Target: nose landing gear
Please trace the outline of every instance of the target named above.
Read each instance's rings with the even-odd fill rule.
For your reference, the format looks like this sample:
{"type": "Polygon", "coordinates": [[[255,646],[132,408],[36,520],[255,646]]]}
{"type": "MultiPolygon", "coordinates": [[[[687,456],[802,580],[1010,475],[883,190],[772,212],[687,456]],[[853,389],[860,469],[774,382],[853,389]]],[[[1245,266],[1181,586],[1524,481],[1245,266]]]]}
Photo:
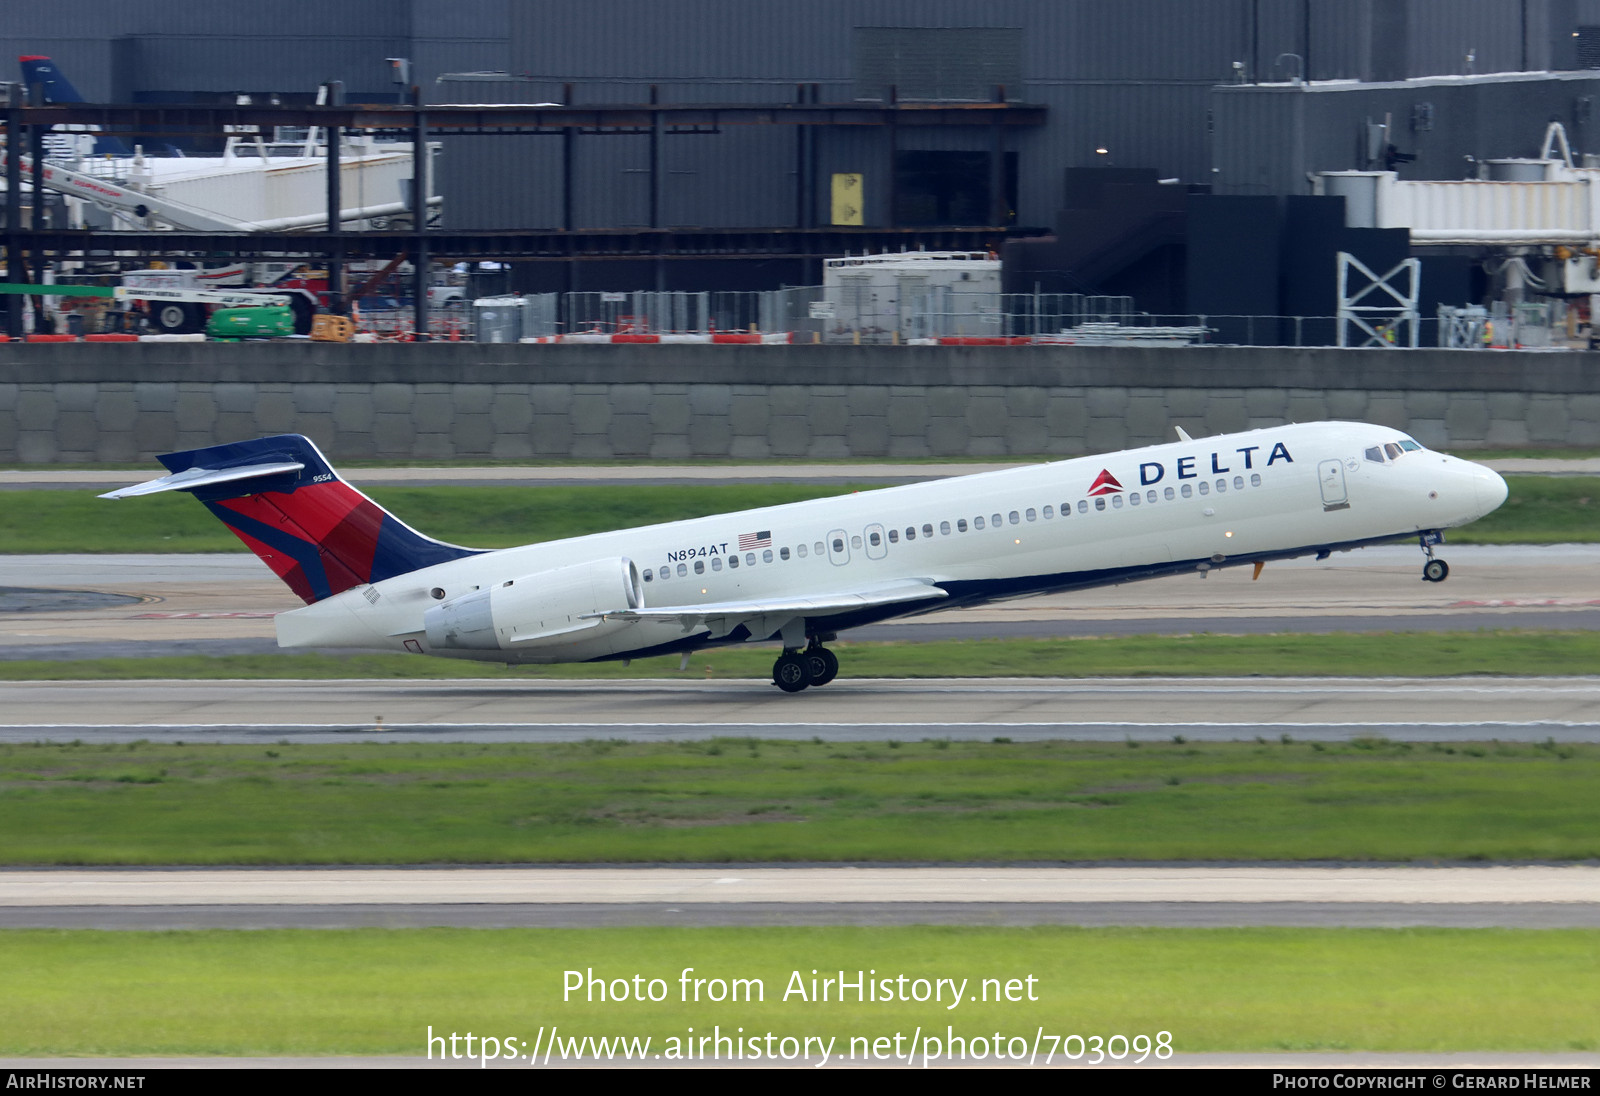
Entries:
{"type": "Polygon", "coordinates": [[[1437,583],[1445,580],[1449,573],[1449,566],[1444,560],[1435,558],[1434,546],[1443,543],[1443,533],[1436,531],[1431,531],[1420,534],[1419,542],[1427,558],[1424,565],[1422,577],[1424,581],[1437,583]]]}
{"type": "Polygon", "coordinates": [[[839,661],[834,653],[822,645],[822,639],[829,637],[812,637],[809,646],[803,650],[785,650],[774,663],[773,674],[773,683],[786,692],[798,692],[810,686],[823,686],[834,680],[839,670],[839,661]]]}

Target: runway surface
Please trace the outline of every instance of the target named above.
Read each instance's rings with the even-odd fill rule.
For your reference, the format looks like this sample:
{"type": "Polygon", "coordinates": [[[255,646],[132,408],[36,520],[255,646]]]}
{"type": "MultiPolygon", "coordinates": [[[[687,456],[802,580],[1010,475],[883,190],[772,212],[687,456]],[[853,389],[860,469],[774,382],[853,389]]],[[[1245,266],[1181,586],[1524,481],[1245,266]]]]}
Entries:
{"type": "Polygon", "coordinates": [[[153,741],[249,742],[263,740],[302,742],[393,741],[551,742],[600,738],[633,741],[696,740],[725,736],[833,740],[977,739],[1118,741],[1169,739],[1178,734],[1200,742],[1280,738],[1338,741],[1371,735],[1410,741],[1600,742],[1600,677],[1492,679],[1116,679],[847,680],[792,696],[759,681],[416,681],[16,682],[0,684],[0,742],[78,739],[86,742],[153,741]]]}
{"type": "MultiPolygon", "coordinates": [[[[1208,578],[1173,578],[936,613],[848,632],[845,639],[914,641],[1009,636],[1080,636],[1145,634],[1319,632],[1515,628],[1600,629],[1600,545],[1446,547],[1453,574],[1442,584],[1420,582],[1421,553],[1413,546],[1387,546],[1337,554],[1325,562],[1307,558],[1271,565],[1254,581],[1248,567],[1215,569],[1208,578]]],[[[265,653],[277,651],[271,616],[300,604],[253,556],[243,554],[11,556],[0,564],[0,659],[68,658],[207,653],[265,653]],[[76,591],[53,603],[40,590],[76,591]],[[82,591],[107,595],[108,601],[86,603],[82,591]]]]}
{"type": "Polygon", "coordinates": [[[1600,866],[1372,867],[932,867],[727,865],[712,867],[437,868],[0,870],[0,927],[64,927],[128,929],[408,926],[541,927],[863,924],[1302,926],[1600,927],[1600,866]]]}

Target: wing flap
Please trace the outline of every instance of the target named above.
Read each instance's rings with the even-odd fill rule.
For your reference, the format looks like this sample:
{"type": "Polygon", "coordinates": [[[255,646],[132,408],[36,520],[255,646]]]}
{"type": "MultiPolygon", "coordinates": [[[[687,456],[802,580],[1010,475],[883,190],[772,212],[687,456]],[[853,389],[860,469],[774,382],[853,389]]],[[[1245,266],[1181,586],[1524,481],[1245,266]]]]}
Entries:
{"type": "Polygon", "coordinates": [[[865,607],[947,597],[947,592],[930,582],[911,581],[858,589],[800,596],[619,610],[590,614],[594,618],[630,621],[678,621],[687,628],[691,622],[703,621],[709,618],[725,618],[742,621],[758,617],[797,616],[821,616],[865,607]]]}

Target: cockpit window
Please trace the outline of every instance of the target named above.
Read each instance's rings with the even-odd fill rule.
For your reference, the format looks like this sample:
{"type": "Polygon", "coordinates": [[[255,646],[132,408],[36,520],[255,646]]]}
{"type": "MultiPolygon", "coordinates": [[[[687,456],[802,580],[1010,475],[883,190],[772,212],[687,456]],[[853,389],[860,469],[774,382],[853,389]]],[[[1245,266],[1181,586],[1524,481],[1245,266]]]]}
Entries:
{"type": "Polygon", "coordinates": [[[1401,449],[1405,451],[1420,451],[1423,447],[1418,443],[1408,438],[1403,438],[1399,443],[1401,449]]]}
{"type": "Polygon", "coordinates": [[[1379,463],[1383,463],[1384,459],[1383,450],[1377,446],[1365,449],[1365,456],[1368,461],[1379,463]]]}
{"type": "Polygon", "coordinates": [[[1398,444],[1394,443],[1386,443],[1383,448],[1391,460],[1397,459],[1401,455],[1401,450],[1398,444]]]}

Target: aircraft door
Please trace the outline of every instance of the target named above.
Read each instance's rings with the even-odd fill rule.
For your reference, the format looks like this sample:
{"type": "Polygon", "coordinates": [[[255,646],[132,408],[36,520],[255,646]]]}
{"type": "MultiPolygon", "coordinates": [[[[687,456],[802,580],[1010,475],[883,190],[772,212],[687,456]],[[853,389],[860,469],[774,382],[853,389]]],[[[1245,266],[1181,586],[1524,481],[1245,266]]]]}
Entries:
{"type": "Polygon", "coordinates": [[[1324,460],[1318,464],[1320,490],[1325,512],[1350,508],[1343,466],[1341,460],[1324,460]]]}
{"type": "Polygon", "coordinates": [[[884,559],[887,554],[887,541],[884,527],[879,524],[873,524],[866,527],[864,531],[864,538],[865,552],[868,559],[879,560],[884,559]]]}
{"type": "Polygon", "coordinates": [[[829,532],[827,542],[829,559],[835,565],[846,565],[849,561],[849,534],[840,528],[829,532]]]}

